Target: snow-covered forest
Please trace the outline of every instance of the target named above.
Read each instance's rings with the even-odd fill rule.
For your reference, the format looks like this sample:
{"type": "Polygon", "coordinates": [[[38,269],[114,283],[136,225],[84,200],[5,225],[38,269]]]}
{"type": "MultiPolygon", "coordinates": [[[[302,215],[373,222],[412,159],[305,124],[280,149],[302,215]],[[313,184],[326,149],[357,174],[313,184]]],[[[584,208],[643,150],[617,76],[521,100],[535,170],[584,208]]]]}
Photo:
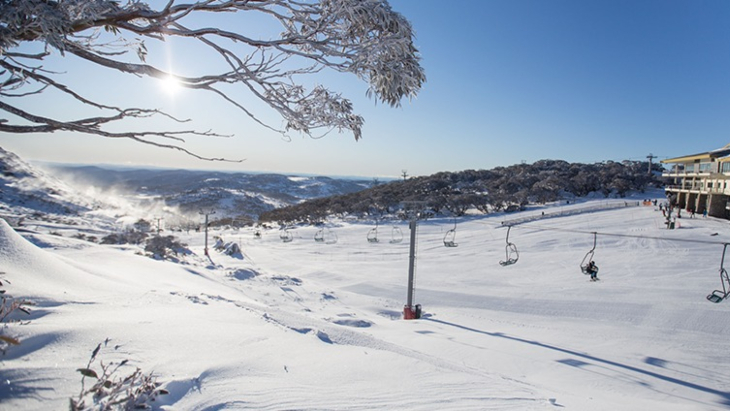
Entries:
{"type": "Polygon", "coordinates": [[[320,222],[330,215],[385,216],[395,214],[402,209],[404,202],[422,202],[430,215],[439,216],[462,216],[472,209],[482,213],[523,210],[530,204],[543,204],[589,196],[602,198],[611,197],[624,197],[630,192],[639,192],[663,186],[657,175],[661,175],[661,165],[638,161],[606,162],[591,164],[572,163],[556,160],[542,160],[531,164],[520,164],[507,167],[497,167],[490,170],[469,170],[458,172],[444,172],[377,185],[369,189],[340,195],[333,195],[283,207],[279,207],[260,213],[261,221],[298,222],[320,222]]]}

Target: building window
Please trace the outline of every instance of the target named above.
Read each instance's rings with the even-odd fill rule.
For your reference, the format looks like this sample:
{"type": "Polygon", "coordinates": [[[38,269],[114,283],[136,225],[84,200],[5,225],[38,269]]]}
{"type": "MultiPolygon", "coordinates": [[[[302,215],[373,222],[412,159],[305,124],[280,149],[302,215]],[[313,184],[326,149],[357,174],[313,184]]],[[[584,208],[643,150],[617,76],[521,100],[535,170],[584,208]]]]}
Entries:
{"type": "Polygon", "coordinates": [[[711,169],[712,163],[700,163],[699,166],[699,173],[710,173],[711,171],[711,169]]]}
{"type": "Polygon", "coordinates": [[[723,162],[721,168],[722,166],[722,172],[725,173],[730,173],[730,161],[726,162],[723,162]]]}

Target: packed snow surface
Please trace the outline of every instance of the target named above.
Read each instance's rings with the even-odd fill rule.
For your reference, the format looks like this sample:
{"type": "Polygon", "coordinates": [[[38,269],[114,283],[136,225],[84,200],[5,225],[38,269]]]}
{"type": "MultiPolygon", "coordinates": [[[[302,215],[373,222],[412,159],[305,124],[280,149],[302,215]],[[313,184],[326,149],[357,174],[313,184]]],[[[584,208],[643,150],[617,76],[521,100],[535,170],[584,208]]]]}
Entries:
{"type": "Polygon", "coordinates": [[[708,303],[705,295],[722,286],[719,275],[723,244],[730,241],[727,220],[681,218],[678,230],[666,230],[661,212],[652,206],[637,206],[537,220],[512,227],[509,239],[520,251],[518,263],[503,267],[507,229],[500,224],[504,216],[473,216],[457,220],[456,247],[444,247],[443,238],[455,222],[447,218],[418,222],[415,302],[423,306],[423,318],[403,321],[409,258],[408,225],[396,223],[405,236],[401,243],[390,244],[392,226],[378,226],[379,243],[365,240],[374,223],[334,221],[328,225],[339,241],[332,244],[314,242],[315,226],[292,229],[293,242],[282,242],[279,230],[265,230],[257,240],[251,230],[211,232],[226,241],[239,243],[243,254],[237,258],[213,251],[205,258],[203,233],[175,233],[196,253],[177,263],[144,257],[137,246],[100,245],[71,237],[84,226],[28,226],[18,232],[0,220],[0,268],[9,294],[36,302],[28,323],[10,325],[6,333],[20,337],[21,345],[10,348],[0,363],[0,408],[18,410],[66,409],[69,398],[79,393],[81,376],[76,370],[85,366],[94,347],[109,338],[101,354],[106,362],[130,359],[130,365],[154,374],[169,392],[153,405],[161,410],[284,409],[313,410],[704,410],[730,410],[730,302],[708,303]],[[591,283],[578,266],[593,244],[596,231],[595,259],[601,281],[591,283]]]}

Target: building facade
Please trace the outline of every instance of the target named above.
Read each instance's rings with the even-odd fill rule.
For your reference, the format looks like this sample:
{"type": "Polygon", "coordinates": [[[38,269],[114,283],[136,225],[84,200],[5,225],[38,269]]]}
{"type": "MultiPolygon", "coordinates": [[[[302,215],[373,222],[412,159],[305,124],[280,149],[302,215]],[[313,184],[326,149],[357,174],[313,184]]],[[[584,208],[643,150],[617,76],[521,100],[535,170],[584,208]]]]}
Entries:
{"type": "Polygon", "coordinates": [[[660,161],[668,168],[663,174],[667,184],[665,190],[670,203],[682,209],[701,214],[707,212],[708,216],[730,219],[730,183],[730,143],[723,148],[707,152],[668,159],[660,161]]]}

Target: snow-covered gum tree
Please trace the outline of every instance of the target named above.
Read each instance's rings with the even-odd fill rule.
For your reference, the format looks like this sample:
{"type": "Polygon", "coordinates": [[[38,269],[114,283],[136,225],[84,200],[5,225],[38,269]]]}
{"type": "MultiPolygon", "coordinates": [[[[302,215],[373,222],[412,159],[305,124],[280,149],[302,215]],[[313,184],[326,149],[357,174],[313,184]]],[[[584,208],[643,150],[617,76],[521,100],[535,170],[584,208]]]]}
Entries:
{"type": "Polygon", "coordinates": [[[199,157],[179,145],[187,135],[219,135],[211,131],[172,129],[133,131],[117,126],[132,118],[141,119],[160,116],[183,123],[166,112],[146,107],[118,107],[102,99],[85,95],[64,82],[64,73],[47,69],[43,64],[51,57],[67,58],[71,55],[89,65],[138,76],[173,80],[182,87],[214,93],[263,126],[281,133],[293,130],[312,136],[325,134],[331,130],[350,131],[356,140],[361,139],[363,118],[355,113],[351,101],[322,85],[305,86],[302,77],[328,71],[351,73],[368,83],[368,96],[391,106],[398,106],[403,99],[416,96],[426,78],[413,42],[414,34],[410,23],[384,0],[330,0],[310,1],[272,0],[211,0],[185,3],[174,0],[163,2],[92,0],[0,0],[0,133],[37,133],[68,131],[114,138],[126,138],[149,144],[177,149],[199,157]],[[213,53],[217,64],[200,65],[208,71],[192,75],[173,73],[158,64],[151,63],[150,42],[169,42],[173,40],[188,50],[205,50],[213,53]],[[47,114],[42,105],[22,105],[23,99],[53,90],[83,108],[75,118],[60,118],[47,114]],[[257,115],[251,95],[275,110],[285,120],[277,127],[257,115]],[[276,24],[278,35],[271,37],[258,33],[250,22],[254,20],[276,24]],[[240,17],[242,23],[227,26],[219,23],[240,17]]]}

